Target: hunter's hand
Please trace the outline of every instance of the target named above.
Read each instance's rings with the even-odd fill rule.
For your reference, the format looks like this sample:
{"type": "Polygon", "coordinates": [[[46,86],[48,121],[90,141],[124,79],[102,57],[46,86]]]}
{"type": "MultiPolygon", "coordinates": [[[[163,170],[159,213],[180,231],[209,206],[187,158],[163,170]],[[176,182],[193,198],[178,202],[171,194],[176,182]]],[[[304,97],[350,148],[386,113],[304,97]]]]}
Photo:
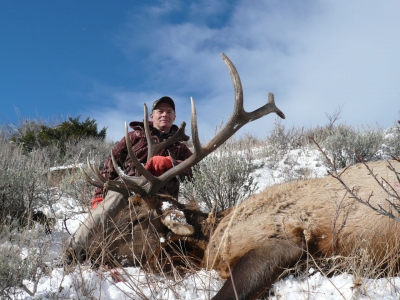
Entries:
{"type": "Polygon", "coordinates": [[[159,176],[161,175],[172,167],[172,162],[170,157],[166,156],[154,156],[147,162],[145,166],[146,170],[147,170],[155,176],[159,176]]]}

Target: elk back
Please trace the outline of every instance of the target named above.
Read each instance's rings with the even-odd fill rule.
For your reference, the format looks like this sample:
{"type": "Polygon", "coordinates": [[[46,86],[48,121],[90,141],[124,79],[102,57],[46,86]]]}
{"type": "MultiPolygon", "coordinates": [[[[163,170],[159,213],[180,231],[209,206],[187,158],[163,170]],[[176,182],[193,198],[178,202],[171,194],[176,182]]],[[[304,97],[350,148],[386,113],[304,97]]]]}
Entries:
{"type": "MultiPolygon", "coordinates": [[[[268,245],[276,239],[288,239],[297,247],[302,247],[313,255],[322,256],[341,255],[346,256],[353,255],[361,250],[366,251],[373,262],[385,267],[399,263],[400,245],[400,228],[399,223],[377,213],[365,205],[361,204],[349,195],[338,181],[330,176],[322,178],[285,183],[271,187],[260,193],[252,196],[240,204],[228,215],[221,221],[210,241],[203,263],[206,268],[214,268],[226,279],[230,274],[228,266],[232,269],[240,258],[253,249],[258,249],[264,245],[268,245]]],[[[356,192],[362,199],[367,200],[372,191],[371,204],[389,207],[386,200],[391,198],[380,187],[362,164],[358,164],[347,169],[342,177],[346,184],[356,192]]],[[[368,163],[373,170],[399,190],[395,176],[386,166],[388,162],[382,161],[368,163]]],[[[266,259],[274,260],[265,252],[266,259]]],[[[400,164],[394,166],[399,168],[400,164]]]]}

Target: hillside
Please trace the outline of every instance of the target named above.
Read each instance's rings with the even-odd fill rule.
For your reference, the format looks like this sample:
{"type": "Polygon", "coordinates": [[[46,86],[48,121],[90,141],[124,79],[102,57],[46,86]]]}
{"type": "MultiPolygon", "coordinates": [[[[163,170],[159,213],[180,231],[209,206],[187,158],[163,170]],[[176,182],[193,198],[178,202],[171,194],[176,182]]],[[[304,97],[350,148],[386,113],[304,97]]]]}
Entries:
{"type": "MultiPolygon", "coordinates": [[[[92,268],[89,264],[79,265],[67,272],[59,265],[67,237],[74,232],[87,215],[91,190],[74,171],[76,164],[71,169],[67,166],[54,168],[58,170],[67,169],[56,185],[36,191],[39,199],[49,199],[46,203],[37,202],[36,209],[55,219],[51,234],[45,236],[42,224],[34,223],[32,228],[22,232],[11,231],[6,235],[4,227],[1,236],[1,275],[6,274],[6,267],[14,266],[14,271],[10,270],[8,274],[13,274],[14,281],[10,281],[18,284],[11,286],[3,281],[2,287],[3,297],[14,299],[210,299],[218,290],[223,282],[216,273],[203,270],[190,272],[183,276],[177,273],[167,276],[160,274],[147,274],[139,268],[134,267],[110,269],[106,267],[92,268]],[[18,268],[32,269],[29,273],[17,272],[18,268]],[[10,265],[10,259],[15,259],[14,263],[10,265]]],[[[251,175],[256,182],[255,193],[259,192],[270,186],[293,180],[300,180],[327,175],[327,165],[320,152],[312,143],[304,142],[304,134],[299,138],[299,131],[293,132],[283,128],[278,136],[271,135],[264,141],[256,140],[250,148],[253,168],[251,175]],[[279,145],[274,143],[274,138],[279,138],[279,145]]],[[[378,274],[370,278],[356,278],[351,269],[338,271],[335,276],[328,277],[324,275],[324,271],[309,267],[308,274],[293,273],[276,282],[270,292],[270,299],[398,299],[400,292],[400,277],[378,278],[378,274]]],[[[382,159],[389,158],[388,149],[395,149],[391,141],[398,138],[396,128],[392,128],[381,132],[383,142],[371,157],[382,159]]],[[[235,140],[233,149],[239,157],[249,144],[235,140]]],[[[362,135],[366,136],[369,131],[363,131],[362,135]]],[[[342,151],[342,156],[351,155],[342,151]]]]}

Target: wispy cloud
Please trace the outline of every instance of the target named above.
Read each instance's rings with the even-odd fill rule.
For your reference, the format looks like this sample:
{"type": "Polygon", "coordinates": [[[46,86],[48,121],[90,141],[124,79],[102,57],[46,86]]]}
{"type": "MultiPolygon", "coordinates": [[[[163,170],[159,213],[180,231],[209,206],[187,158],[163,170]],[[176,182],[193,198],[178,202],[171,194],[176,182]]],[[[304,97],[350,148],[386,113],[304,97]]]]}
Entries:
{"type": "MultiPolygon", "coordinates": [[[[139,68],[146,78],[141,86],[124,88],[121,92],[115,91],[109,94],[112,104],[103,112],[97,112],[97,119],[109,126],[109,136],[121,136],[119,120],[142,119],[142,110],[137,103],[150,102],[167,93],[178,101],[178,120],[190,120],[190,95],[196,98],[200,131],[206,137],[212,135],[216,126],[230,115],[233,105],[233,93],[228,73],[219,56],[219,52],[225,52],[235,64],[242,79],[245,96],[245,109],[251,111],[266,103],[268,91],[274,92],[277,104],[287,115],[286,125],[311,126],[327,123],[325,112],[333,112],[338,106],[343,106],[342,121],[355,125],[373,125],[377,122],[384,127],[391,125],[398,115],[400,99],[400,56],[400,42],[398,37],[400,30],[400,20],[397,15],[400,10],[400,1],[346,1],[323,2],[307,1],[261,1],[257,2],[239,1],[230,6],[228,2],[212,5],[215,1],[204,1],[197,4],[184,4],[180,1],[165,1],[159,6],[145,7],[131,13],[124,29],[118,33],[117,42],[128,61],[127,68],[139,68]]],[[[263,136],[271,128],[275,117],[268,117],[241,130],[263,136]]]]}

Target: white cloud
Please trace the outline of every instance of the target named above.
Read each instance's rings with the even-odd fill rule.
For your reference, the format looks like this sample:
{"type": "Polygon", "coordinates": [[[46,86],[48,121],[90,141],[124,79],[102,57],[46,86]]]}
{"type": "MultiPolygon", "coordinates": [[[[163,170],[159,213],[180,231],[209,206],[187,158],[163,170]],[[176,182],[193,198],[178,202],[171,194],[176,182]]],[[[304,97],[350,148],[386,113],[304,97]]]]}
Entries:
{"type": "MultiPolygon", "coordinates": [[[[224,7],[219,5],[206,9],[206,2],[186,7],[188,18],[176,23],[165,17],[183,9],[180,2],[175,2],[171,5],[148,9],[132,15],[125,31],[120,36],[119,42],[128,58],[133,62],[145,52],[143,67],[148,69],[148,84],[145,90],[132,92],[136,98],[151,102],[159,96],[168,93],[178,101],[178,114],[189,123],[190,117],[190,96],[194,96],[197,104],[200,134],[211,136],[222,119],[226,121],[233,107],[233,93],[228,73],[219,56],[219,52],[226,52],[236,66],[242,79],[245,97],[245,109],[251,111],[266,103],[268,91],[274,92],[277,105],[283,110],[287,117],[286,124],[300,126],[313,126],[327,123],[325,113],[332,113],[338,106],[343,106],[342,121],[355,125],[373,125],[377,122],[384,127],[391,125],[398,115],[400,99],[400,58],[398,54],[400,50],[400,20],[397,14],[400,9],[400,1],[345,1],[321,2],[275,1],[252,2],[240,1],[224,15],[224,7]],[[226,19],[214,28],[209,21],[213,15],[226,19]]],[[[103,119],[109,121],[109,134],[114,130],[112,125],[125,117],[140,117],[137,106],[132,106],[132,111],[127,113],[125,96],[130,95],[128,91],[125,95],[112,94],[116,104],[103,119]]],[[[273,125],[275,117],[269,117],[247,126],[240,130],[264,136],[273,125]]]]}

